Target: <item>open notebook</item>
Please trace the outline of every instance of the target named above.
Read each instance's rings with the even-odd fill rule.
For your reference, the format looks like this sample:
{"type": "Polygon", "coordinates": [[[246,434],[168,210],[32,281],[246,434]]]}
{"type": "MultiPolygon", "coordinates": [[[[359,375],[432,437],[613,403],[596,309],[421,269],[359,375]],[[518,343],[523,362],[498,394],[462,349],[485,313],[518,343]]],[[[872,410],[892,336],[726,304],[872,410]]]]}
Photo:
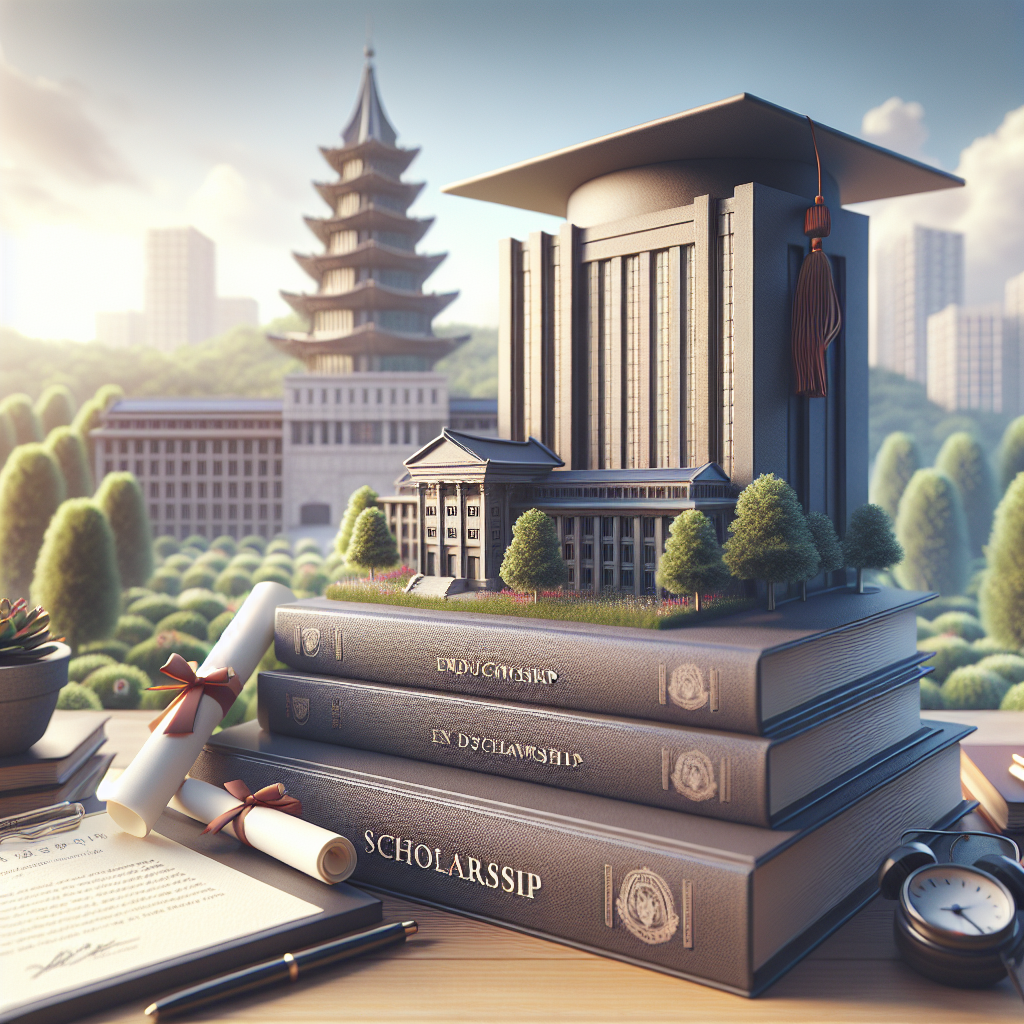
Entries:
{"type": "Polygon", "coordinates": [[[150,999],[218,973],[380,922],[381,901],[343,883],[327,886],[221,834],[200,836],[203,824],[168,810],[146,840],[121,833],[104,811],[87,816],[76,830],[29,842],[5,842],[0,849],[0,975],[0,1024],[57,1024],[106,1007],[136,999],[150,999]]]}

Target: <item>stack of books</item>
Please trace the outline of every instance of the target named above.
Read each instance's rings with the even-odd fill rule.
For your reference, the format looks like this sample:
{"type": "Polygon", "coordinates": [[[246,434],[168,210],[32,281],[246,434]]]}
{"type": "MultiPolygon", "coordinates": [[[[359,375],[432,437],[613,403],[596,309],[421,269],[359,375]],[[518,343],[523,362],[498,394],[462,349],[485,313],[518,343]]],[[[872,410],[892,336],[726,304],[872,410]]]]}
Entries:
{"type": "Polygon", "coordinates": [[[1024,741],[1014,745],[986,744],[965,746],[961,751],[961,782],[965,798],[979,801],[980,811],[993,830],[1008,835],[1020,844],[1024,844],[1024,741]]]}
{"type": "Polygon", "coordinates": [[[98,750],[105,742],[104,726],[109,716],[100,712],[57,710],[53,715],[45,733],[26,753],[0,758],[0,817],[15,815],[65,801],[83,801],[92,797],[114,757],[114,753],[102,753],[98,750]]]}
{"type": "Polygon", "coordinates": [[[241,777],[251,788],[281,781],[303,804],[307,818],[350,837],[360,854],[354,881],[746,995],[762,990],[875,895],[876,869],[905,829],[945,827],[962,814],[958,741],[969,728],[921,720],[915,608],[931,595],[886,590],[862,595],[838,589],[767,612],[749,611],[677,630],[661,631],[313,599],[279,607],[276,619],[276,655],[294,669],[261,673],[258,686],[259,720],[214,735],[191,774],[217,784],[241,777]]]}

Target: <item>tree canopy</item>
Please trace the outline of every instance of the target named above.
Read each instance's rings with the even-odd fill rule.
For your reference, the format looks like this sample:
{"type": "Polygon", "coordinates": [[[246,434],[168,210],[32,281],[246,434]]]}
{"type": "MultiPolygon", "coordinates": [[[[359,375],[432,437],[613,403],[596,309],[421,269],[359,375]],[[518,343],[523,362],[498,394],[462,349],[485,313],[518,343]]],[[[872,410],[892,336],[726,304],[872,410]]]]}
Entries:
{"type": "Polygon", "coordinates": [[[672,520],[668,541],[656,575],[656,584],[673,594],[693,593],[699,610],[701,594],[719,590],[729,581],[730,575],[722,559],[722,553],[712,521],[700,510],[686,510],[672,520]]]}
{"type": "Polygon", "coordinates": [[[949,436],[943,444],[936,459],[935,468],[947,474],[959,490],[965,514],[971,555],[981,557],[991,529],[995,500],[995,483],[987,455],[975,436],[967,432],[957,432],[949,436]]]}
{"type": "Polygon", "coordinates": [[[960,492],[949,476],[936,469],[926,468],[917,471],[908,486],[901,503],[896,525],[896,536],[906,555],[893,573],[900,585],[909,589],[935,590],[944,595],[961,594],[966,583],[969,559],[967,526],[960,492]]]}
{"type": "Polygon", "coordinates": [[[87,460],[86,448],[79,434],[68,426],[57,426],[47,434],[45,445],[56,460],[61,470],[65,484],[66,498],[92,496],[93,488],[92,476],[87,460]]]}
{"type": "Polygon", "coordinates": [[[1019,472],[1024,472],[1024,415],[1013,420],[1007,427],[1003,435],[1000,447],[999,466],[999,480],[1001,492],[1005,492],[1019,472]]]}
{"type": "Polygon", "coordinates": [[[993,638],[1011,648],[1024,648],[1024,474],[1020,474],[1012,481],[997,508],[987,554],[989,568],[984,577],[979,593],[979,607],[981,620],[988,634],[993,638]]]}
{"type": "Polygon", "coordinates": [[[76,403],[73,395],[68,387],[62,384],[54,384],[45,389],[36,402],[35,407],[41,426],[44,437],[48,436],[55,428],[63,426],[70,426],[76,410],[76,403]]]}
{"type": "Polygon", "coordinates": [[[832,521],[828,516],[821,512],[813,511],[807,514],[807,525],[812,537],[813,543],[819,557],[819,572],[831,572],[841,569],[847,564],[841,544],[832,521]]]}
{"type": "Polygon", "coordinates": [[[341,556],[346,557],[356,521],[364,510],[377,507],[378,493],[365,484],[350,495],[345,513],[341,521],[338,533],[335,540],[335,549],[341,556]]]}
{"type": "Polygon", "coordinates": [[[134,475],[127,472],[115,472],[105,476],[95,496],[96,503],[108,518],[114,537],[117,563],[122,589],[143,585],[153,574],[153,543],[151,527],[142,491],[134,475]]]}
{"type": "MultiPolygon", "coordinates": [[[[372,579],[376,569],[388,567],[396,564],[400,559],[395,539],[389,530],[384,512],[380,508],[372,507],[363,509],[356,520],[348,547],[347,561],[352,564],[369,569],[372,579]]],[[[286,574],[285,581],[291,583],[286,574]]]]}
{"type": "Polygon", "coordinates": [[[558,587],[565,583],[568,577],[567,567],[561,557],[561,546],[554,521],[539,509],[533,508],[521,514],[513,526],[513,540],[505,552],[499,572],[500,578],[516,592],[536,594],[541,589],[558,587]]]}
{"type": "Polygon", "coordinates": [[[899,501],[914,472],[920,467],[921,461],[917,443],[911,435],[903,431],[896,431],[886,437],[876,458],[869,491],[871,502],[883,508],[893,520],[897,514],[899,501]]]}
{"type": "MultiPolygon", "coordinates": [[[[44,438],[40,421],[30,398],[24,393],[10,394],[0,402],[0,410],[6,413],[10,420],[14,429],[16,443],[20,445],[35,442],[41,442],[44,438]]],[[[5,366],[5,373],[9,370],[5,366]]]]}

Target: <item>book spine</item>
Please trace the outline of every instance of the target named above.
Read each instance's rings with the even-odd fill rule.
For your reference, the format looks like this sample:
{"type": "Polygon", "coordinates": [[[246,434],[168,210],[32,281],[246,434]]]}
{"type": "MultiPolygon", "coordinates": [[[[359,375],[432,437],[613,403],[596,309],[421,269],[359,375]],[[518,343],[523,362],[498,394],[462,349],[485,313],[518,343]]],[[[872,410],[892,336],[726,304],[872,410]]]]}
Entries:
{"type": "Polygon", "coordinates": [[[401,894],[740,993],[749,995],[754,981],[749,958],[750,866],[746,861],[725,862],[633,836],[597,833],[581,823],[476,806],[453,795],[405,789],[399,783],[354,779],[207,749],[196,762],[190,775],[218,785],[241,776],[252,789],[279,782],[303,802],[305,818],[350,838],[358,852],[358,867],[350,880],[401,894]]]}
{"type": "Polygon", "coordinates": [[[257,682],[260,726],[271,732],[442,764],[715,818],[770,828],[767,764],[769,741],[761,738],[634,720],[623,720],[346,680],[264,671],[257,682]]]}
{"type": "Polygon", "coordinates": [[[503,619],[501,625],[487,626],[468,619],[457,624],[412,616],[392,617],[349,610],[339,601],[337,610],[297,605],[277,609],[274,655],[284,664],[307,672],[607,714],[759,735],[761,728],[757,653],[750,650],[659,639],[658,633],[631,639],[596,632],[575,634],[519,627],[503,619]]]}

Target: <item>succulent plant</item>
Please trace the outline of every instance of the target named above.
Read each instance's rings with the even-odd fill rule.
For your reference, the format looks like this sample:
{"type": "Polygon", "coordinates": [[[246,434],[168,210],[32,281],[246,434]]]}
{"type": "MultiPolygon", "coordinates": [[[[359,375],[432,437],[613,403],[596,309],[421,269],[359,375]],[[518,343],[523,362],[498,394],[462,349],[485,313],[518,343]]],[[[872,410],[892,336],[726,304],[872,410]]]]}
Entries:
{"type": "Polygon", "coordinates": [[[29,661],[39,659],[50,653],[55,639],[49,632],[49,615],[41,606],[30,609],[24,597],[13,602],[6,598],[0,600],[0,661],[29,661]]]}

